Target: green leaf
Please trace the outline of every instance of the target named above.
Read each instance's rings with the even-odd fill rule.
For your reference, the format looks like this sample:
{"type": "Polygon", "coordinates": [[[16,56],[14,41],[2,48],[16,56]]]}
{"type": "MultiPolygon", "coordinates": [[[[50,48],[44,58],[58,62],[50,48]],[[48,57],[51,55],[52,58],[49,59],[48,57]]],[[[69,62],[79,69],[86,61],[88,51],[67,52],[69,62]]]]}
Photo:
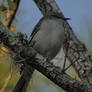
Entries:
{"type": "Polygon", "coordinates": [[[9,0],[7,0],[9,7],[10,11],[11,10],[14,8],[14,4],[13,1],[9,0]]]}
{"type": "Polygon", "coordinates": [[[0,11],[4,11],[8,9],[4,6],[2,4],[0,7],[0,11]]]}

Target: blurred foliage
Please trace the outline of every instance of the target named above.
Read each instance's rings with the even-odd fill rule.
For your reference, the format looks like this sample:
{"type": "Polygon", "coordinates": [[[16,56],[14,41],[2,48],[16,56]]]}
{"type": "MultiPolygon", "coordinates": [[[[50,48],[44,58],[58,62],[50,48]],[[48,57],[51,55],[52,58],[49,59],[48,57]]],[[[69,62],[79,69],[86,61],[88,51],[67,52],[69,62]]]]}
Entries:
{"type": "Polygon", "coordinates": [[[0,11],[4,11],[8,9],[4,6],[2,4],[0,7],[0,11]]]}
{"type": "Polygon", "coordinates": [[[19,73],[16,72],[19,70],[15,70],[19,68],[15,68],[17,67],[11,63],[11,60],[8,55],[2,52],[2,54],[0,56],[0,92],[11,92],[12,89],[16,83],[16,81],[17,81],[19,77],[19,73]],[[11,68],[11,66],[12,66],[12,67],[11,68]]]}
{"type": "MultiPolygon", "coordinates": [[[[9,55],[8,57],[8,54],[5,54],[9,52],[8,51],[3,45],[0,45],[0,92],[11,92],[12,89],[16,83],[17,79],[18,81],[19,76],[20,76],[18,72],[19,70],[17,69],[19,69],[16,65],[12,64],[12,61],[9,55]]],[[[0,7],[0,19],[1,19],[3,24],[6,26],[8,25],[10,20],[11,20],[11,16],[13,15],[14,11],[14,2],[11,0],[4,0],[4,2],[7,2],[9,7],[6,7],[5,4],[1,4],[0,7]]],[[[10,28],[11,31],[15,31],[15,27],[13,24],[10,28]]]]}
{"type": "Polygon", "coordinates": [[[4,0],[3,2],[0,6],[0,18],[2,21],[4,25],[8,26],[9,23],[12,18],[13,15],[15,11],[16,3],[11,0],[4,0]],[[2,4],[4,3],[6,2],[6,4],[2,4]]]}
{"type": "Polygon", "coordinates": [[[14,2],[11,0],[7,0],[8,4],[10,10],[13,10],[14,6],[14,2]]]}

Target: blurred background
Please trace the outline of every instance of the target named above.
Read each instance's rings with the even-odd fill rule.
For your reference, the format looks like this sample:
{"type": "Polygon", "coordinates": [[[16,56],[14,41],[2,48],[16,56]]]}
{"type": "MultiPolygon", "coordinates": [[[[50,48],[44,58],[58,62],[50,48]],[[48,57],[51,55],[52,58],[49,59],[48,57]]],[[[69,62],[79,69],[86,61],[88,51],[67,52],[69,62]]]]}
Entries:
{"type": "MultiPolygon", "coordinates": [[[[92,11],[91,13],[92,5],[92,1],[90,0],[55,0],[61,10],[65,16],[65,17],[70,18],[72,19],[68,21],[72,28],[73,28],[74,32],[80,41],[82,41],[87,46],[90,56],[92,53],[92,11]]],[[[10,28],[12,32],[19,32],[26,33],[29,39],[31,33],[34,28],[34,27],[42,17],[43,16],[37,7],[33,0],[20,0],[19,8],[18,9],[16,13],[16,15],[14,19],[10,28]]],[[[12,59],[6,53],[9,51],[4,47],[3,43],[1,46],[0,55],[0,92],[11,92],[12,89],[16,83],[20,75],[19,74],[19,68],[15,65],[12,63],[12,59]]],[[[27,92],[64,92],[64,90],[63,90],[53,83],[40,73],[37,71],[35,71],[28,87],[27,92]]],[[[16,4],[17,3],[12,1],[14,0],[5,0],[0,0],[0,17],[2,21],[5,26],[9,26],[8,25],[10,21],[11,17],[13,14],[17,6],[16,4]]],[[[64,58],[64,54],[62,50],[62,48],[60,52],[53,61],[58,65],[61,66],[63,65],[64,58]]],[[[75,78],[80,81],[81,81],[74,69],[72,66],[67,72],[71,77],[75,78]]],[[[69,65],[69,61],[67,59],[67,65],[69,65]]],[[[15,0],[13,1],[18,1],[16,0],[15,0]]]]}

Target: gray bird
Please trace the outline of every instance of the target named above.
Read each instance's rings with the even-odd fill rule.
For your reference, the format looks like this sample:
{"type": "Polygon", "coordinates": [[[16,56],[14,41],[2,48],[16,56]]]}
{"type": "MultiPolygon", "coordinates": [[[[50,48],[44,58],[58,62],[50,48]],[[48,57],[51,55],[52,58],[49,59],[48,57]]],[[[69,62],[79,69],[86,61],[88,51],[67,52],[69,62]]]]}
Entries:
{"type": "MultiPolygon", "coordinates": [[[[37,25],[36,25],[30,38],[29,45],[32,47],[40,54],[49,61],[53,59],[58,53],[63,45],[64,40],[64,36],[65,34],[63,25],[66,19],[63,18],[59,15],[61,14],[54,14],[52,15],[47,15],[41,19],[37,25]]],[[[30,75],[29,74],[27,75],[28,70],[27,72],[26,68],[24,68],[24,70],[21,76],[14,89],[13,88],[13,92],[25,92],[26,89],[30,79],[30,75]]]]}

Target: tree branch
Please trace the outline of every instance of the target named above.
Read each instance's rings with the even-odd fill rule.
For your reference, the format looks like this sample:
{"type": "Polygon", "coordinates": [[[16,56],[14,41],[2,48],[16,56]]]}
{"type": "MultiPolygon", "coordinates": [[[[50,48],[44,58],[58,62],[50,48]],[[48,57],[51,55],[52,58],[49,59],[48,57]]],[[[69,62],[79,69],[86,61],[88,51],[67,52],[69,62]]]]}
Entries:
{"type": "Polygon", "coordinates": [[[52,63],[46,62],[46,59],[45,59],[33,49],[30,47],[26,47],[26,45],[24,45],[16,35],[16,34],[13,33],[0,22],[0,42],[3,42],[8,48],[9,49],[14,52],[14,53],[18,55],[18,54],[22,52],[21,56],[23,56],[26,61],[21,63],[25,63],[25,65],[30,64],[30,66],[32,66],[40,72],[46,76],[55,83],[62,88],[69,92],[91,92],[87,85],[86,85],[83,83],[81,83],[77,81],[74,79],[73,79],[65,73],[64,74],[60,68],[53,65],[52,63]],[[35,59],[35,63],[34,61],[35,59]]]}
{"type": "MultiPolygon", "coordinates": [[[[67,56],[67,57],[70,61],[71,63],[75,62],[77,62],[73,64],[73,65],[78,73],[80,77],[84,82],[88,83],[89,86],[92,87],[92,62],[89,58],[88,54],[88,50],[87,49],[83,43],[79,41],[73,32],[72,28],[70,26],[66,20],[66,23],[63,25],[65,29],[65,44],[63,48],[65,53],[67,52],[67,56]],[[67,51],[67,47],[68,47],[68,51],[67,51]]],[[[57,5],[55,1],[56,0],[34,0],[35,4],[36,3],[43,15],[54,13],[60,14],[57,16],[62,16],[62,18],[65,18],[62,12],[57,5]]]]}

